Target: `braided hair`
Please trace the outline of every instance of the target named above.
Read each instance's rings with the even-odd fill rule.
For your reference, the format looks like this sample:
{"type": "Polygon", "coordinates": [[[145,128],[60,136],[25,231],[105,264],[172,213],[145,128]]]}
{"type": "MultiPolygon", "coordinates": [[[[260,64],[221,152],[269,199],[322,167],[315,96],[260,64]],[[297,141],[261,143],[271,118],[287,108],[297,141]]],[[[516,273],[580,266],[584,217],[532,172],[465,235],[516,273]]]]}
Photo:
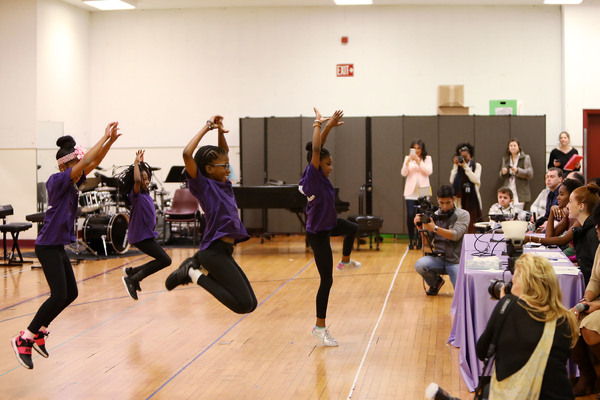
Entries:
{"type": "MultiPolygon", "coordinates": [[[[134,174],[135,164],[132,164],[124,171],[117,176],[118,182],[118,189],[120,197],[124,201],[127,208],[131,208],[131,204],[129,199],[129,195],[133,189],[135,183],[135,179],[134,174]]],[[[141,162],[137,165],[139,165],[140,171],[140,175],[143,175],[143,172],[146,172],[150,181],[152,178],[152,172],[150,166],[145,162],[141,162]]],[[[143,186],[140,190],[144,190],[143,186]]]]}
{"type": "Polygon", "coordinates": [[[206,170],[206,166],[212,163],[219,157],[223,155],[227,155],[227,151],[217,146],[211,145],[206,145],[199,148],[195,154],[194,159],[202,175],[209,177],[206,170]]]}
{"type": "MultiPolygon", "coordinates": [[[[311,141],[307,143],[305,147],[307,151],[307,160],[310,164],[312,160],[313,150],[312,142],[311,141]]],[[[319,157],[320,160],[331,156],[329,150],[323,147],[321,147],[319,157]]]]}
{"type": "Polygon", "coordinates": [[[56,154],[56,161],[64,156],[74,152],[76,143],[73,137],[68,135],[58,138],[56,144],[59,148],[56,154]]]}

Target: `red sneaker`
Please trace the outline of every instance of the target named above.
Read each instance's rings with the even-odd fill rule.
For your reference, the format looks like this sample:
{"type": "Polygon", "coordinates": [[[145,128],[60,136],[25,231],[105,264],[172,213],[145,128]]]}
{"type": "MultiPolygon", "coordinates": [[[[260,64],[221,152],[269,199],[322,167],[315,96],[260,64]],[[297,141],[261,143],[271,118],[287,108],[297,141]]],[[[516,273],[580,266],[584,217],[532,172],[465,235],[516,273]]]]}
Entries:
{"type": "Polygon", "coordinates": [[[49,334],[49,332],[43,333],[42,331],[38,331],[38,332],[34,338],[33,348],[39,353],[42,357],[47,358],[49,357],[49,354],[45,346],[45,339],[49,334]]]}
{"type": "Polygon", "coordinates": [[[16,356],[18,360],[22,366],[28,369],[33,369],[33,364],[31,355],[33,346],[34,340],[24,339],[22,336],[24,332],[22,330],[19,335],[12,339],[11,343],[16,356]]]}

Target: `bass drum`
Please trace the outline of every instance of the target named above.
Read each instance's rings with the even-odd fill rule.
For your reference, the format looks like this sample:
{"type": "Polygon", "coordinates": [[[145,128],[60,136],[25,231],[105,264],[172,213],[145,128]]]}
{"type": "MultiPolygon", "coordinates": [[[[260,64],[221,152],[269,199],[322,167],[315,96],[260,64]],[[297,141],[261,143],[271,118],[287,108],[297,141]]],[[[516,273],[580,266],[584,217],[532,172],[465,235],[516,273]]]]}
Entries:
{"type": "Polygon", "coordinates": [[[129,245],[127,236],[128,224],[129,219],[127,215],[120,213],[115,215],[93,215],[86,218],[83,227],[83,240],[93,249],[98,252],[103,252],[106,256],[109,252],[121,254],[127,252],[129,245]]]}

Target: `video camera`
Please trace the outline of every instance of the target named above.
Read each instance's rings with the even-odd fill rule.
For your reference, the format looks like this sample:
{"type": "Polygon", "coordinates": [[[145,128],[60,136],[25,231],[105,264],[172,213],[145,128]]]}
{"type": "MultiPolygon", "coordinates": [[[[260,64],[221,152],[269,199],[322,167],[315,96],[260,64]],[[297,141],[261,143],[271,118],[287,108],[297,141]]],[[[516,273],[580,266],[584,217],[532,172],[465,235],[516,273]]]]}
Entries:
{"type": "Polygon", "coordinates": [[[427,224],[432,220],[435,222],[446,219],[450,216],[446,213],[435,213],[439,210],[438,206],[430,202],[428,196],[422,196],[417,199],[417,203],[415,207],[416,214],[421,214],[421,222],[417,223],[418,228],[422,228],[423,223],[427,224]]]}
{"type": "MultiPolygon", "coordinates": [[[[523,230],[523,234],[507,233],[508,227],[505,222],[502,227],[505,233],[508,261],[508,265],[507,269],[513,277],[515,268],[515,262],[523,253],[525,227],[523,230]]],[[[512,280],[506,282],[502,279],[492,279],[488,291],[492,298],[499,300],[500,298],[502,286],[505,288],[505,294],[510,294],[513,283],[512,280]]],[[[512,221],[507,224],[528,224],[524,221],[512,221]]]]}

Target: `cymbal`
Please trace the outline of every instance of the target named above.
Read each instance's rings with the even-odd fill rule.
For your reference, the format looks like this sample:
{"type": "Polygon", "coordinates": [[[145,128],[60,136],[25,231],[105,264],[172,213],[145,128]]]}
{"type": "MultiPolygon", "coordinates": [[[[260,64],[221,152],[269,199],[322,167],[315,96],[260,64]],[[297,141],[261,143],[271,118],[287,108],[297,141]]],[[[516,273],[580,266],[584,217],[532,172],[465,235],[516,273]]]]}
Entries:
{"type": "Polygon", "coordinates": [[[161,170],[161,167],[150,167],[151,172],[152,171],[156,171],[161,170]]]}
{"type": "Polygon", "coordinates": [[[84,183],[80,186],[81,191],[87,191],[96,188],[100,183],[100,179],[96,177],[91,177],[86,179],[84,183]]]}
{"type": "Polygon", "coordinates": [[[99,191],[114,191],[118,190],[114,187],[104,186],[105,187],[100,187],[95,190],[99,191]]]}

